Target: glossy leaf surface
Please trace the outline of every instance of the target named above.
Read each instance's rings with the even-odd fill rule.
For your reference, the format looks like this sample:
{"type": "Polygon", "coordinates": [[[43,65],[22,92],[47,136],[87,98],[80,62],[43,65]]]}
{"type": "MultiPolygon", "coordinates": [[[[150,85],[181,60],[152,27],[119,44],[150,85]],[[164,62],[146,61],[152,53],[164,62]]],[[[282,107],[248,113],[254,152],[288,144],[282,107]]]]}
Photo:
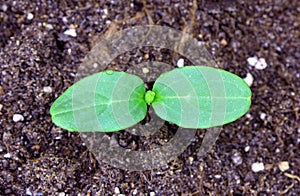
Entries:
{"type": "Polygon", "coordinates": [[[163,119],[174,123],[181,127],[188,128],[208,128],[229,123],[237,119],[246,113],[249,109],[251,102],[251,91],[247,84],[239,77],[229,72],[222,70],[209,67],[199,66],[186,66],[188,67],[179,68],[163,74],[157,79],[153,87],[152,91],[155,92],[155,98],[152,104],[154,110],[159,117],[163,119]]]}
{"type": "Polygon", "coordinates": [[[145,117],[147,110],[146,103],[144,99],[145,91],[144,83],[139,77],[122,72],[109,71],[105,71],[87,77],[77,82],[69,88],[55,101],[51,107],[50,112],[53,122],[58,126],[70,131],[89,132],[109,132],[121,130],[129,127],[139,122],[145,117]]]}

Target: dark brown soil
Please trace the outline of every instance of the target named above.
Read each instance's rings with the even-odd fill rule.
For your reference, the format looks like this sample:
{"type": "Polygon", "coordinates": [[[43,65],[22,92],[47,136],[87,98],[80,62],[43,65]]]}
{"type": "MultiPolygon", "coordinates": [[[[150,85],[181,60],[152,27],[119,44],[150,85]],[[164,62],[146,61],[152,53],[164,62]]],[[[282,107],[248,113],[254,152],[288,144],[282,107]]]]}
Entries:
{"type": "MultiPolygon", "coordinates": [[[[299,116],[300,104],[300,1],[293,0],[239,1],[230,0],[210,1],[159,1],[97,1],[76,0],[48,1],[44,0],[22,1],[5,0],[0,2],[0,145],[0,195],[49,195],[111,195],[115,194],[134,195],[296,195],[300,195],[300,120],[299,116]],[[50,106],[57,97],[74,82],[76,73],[81,61],[99,39],[117,29],[123,29],[129,26],[147,24],[165,25],[188,32],[200,41],[204,41],[219,65],[244,78],[248,72],[255,78],[251,88],[253,92],[253,104],[248,114],[233,123],[226,125],[213,148],[206,157],[198,157],[197,152],[205,131],[198,130],[196,139],[184,153],[164,167],[152,171],[132,172],[114,168],[102,162],[98,162],[84,145],[77,133],[70,133],[57,127],[52,123],[49,113],[50,106]],[[264,58],[269,66],[260,71],[248,65],[247,59],[253,56],[264,58]],[[264,163],[264,171],[253,172],[251,166],[255,162],[264,163]],[[72,27],[76,27],[77,37],[67,36],[63,32],[72,27]],[[289,169],[281,171],[277,165],[285,160],[289,163],[289,169]],[[13,121],[14,114],[20,114],[25,118],[18,122],[13,121]],[[52,91],[43,91],[44,87],[51,87],[52,91]],[[107,16],[103,17],[105,9],[109,10],[107,16]],[[34,14],[32,19],[29,13],[34,14]]],[[[171,64],[176,64],[178,56],[170,54],[166,57],[156,50],[146,50],[151,58],[167,61],[171,64]]],[[[128,62],[135,62],[135,54],[134,50],[131,57],[118,59],[111,66],[118,70],[126,69],[128,62]]]]}

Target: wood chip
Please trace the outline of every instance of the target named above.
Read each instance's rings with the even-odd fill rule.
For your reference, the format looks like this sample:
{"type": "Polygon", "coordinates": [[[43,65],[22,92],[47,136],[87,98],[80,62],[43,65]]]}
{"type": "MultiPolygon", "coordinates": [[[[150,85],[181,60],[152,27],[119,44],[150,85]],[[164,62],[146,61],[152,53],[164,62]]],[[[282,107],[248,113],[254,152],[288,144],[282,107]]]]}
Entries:
{"type": "Polygon", "coordinates": [[[283,172],[289,169],[289,162],[285,161],[281,161],[283,162],[279,162],[278,165],[278,166],[281,172],[282,171],[283,172]]]}

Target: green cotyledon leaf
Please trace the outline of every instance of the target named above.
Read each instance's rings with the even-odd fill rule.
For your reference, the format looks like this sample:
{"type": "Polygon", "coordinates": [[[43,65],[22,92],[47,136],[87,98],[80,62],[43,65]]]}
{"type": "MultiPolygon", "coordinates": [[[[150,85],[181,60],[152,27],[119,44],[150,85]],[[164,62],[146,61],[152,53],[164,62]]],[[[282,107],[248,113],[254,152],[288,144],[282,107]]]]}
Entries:
{"type": "Polygon", "coordinates": [[[248,111],[251,104],[251,98],[252,94],[250,89],[243,79],[229,72],[219,69],[203,66],[186,66],[186,67],[175,69],[169,72],[162,74],[155,82],[152,90],[155,94],[155,97],[152,103],[153,109],[158,116],[163,119],[174,123],[183,128],[208,128],[225,124],[234,121],[242,116],[248,111]]]}
{"type": "Polygon", "coordinates": [[[84,78],[71,86],[52,104],[50,111],[52,117],[52,121],[58,126],[69,131],[88,132],[110,132],[124,129],[136,124],[145,117],[147,110],[147,106],[144,99],[145,93],[145,89],[143,81],[138,77],[127,73],[108,70],[109,71],[100,72],[84,78]]]}

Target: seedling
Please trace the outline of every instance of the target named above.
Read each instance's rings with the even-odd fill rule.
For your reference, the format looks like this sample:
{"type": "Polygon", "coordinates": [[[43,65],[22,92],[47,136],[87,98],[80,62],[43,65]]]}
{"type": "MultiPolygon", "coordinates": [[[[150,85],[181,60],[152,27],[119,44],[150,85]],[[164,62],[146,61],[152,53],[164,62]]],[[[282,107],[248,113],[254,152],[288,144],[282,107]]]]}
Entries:
{"type": "Polygon", "coordinates": [[[251,104],[251,91],[247,84],[238,76],[224,70],[202,66],[186,66],[186,67],[174,69],[161,75],[155,82],[152,89],[146,92],[143,80],[137,76],[122,72],[118,72],[110,70],[97,73],[82,79],[70,87],[55,101],[51,107],[50,112],[53,122],[58,126],[69,131],[88,132],[112,132],[128,128],[136,124],[145,118],[147,111],[147,104],[152,106],[156,114],[163,119],[184,128],[209,128],[229,123],[241,117],[248,111],[251,104]]]}

